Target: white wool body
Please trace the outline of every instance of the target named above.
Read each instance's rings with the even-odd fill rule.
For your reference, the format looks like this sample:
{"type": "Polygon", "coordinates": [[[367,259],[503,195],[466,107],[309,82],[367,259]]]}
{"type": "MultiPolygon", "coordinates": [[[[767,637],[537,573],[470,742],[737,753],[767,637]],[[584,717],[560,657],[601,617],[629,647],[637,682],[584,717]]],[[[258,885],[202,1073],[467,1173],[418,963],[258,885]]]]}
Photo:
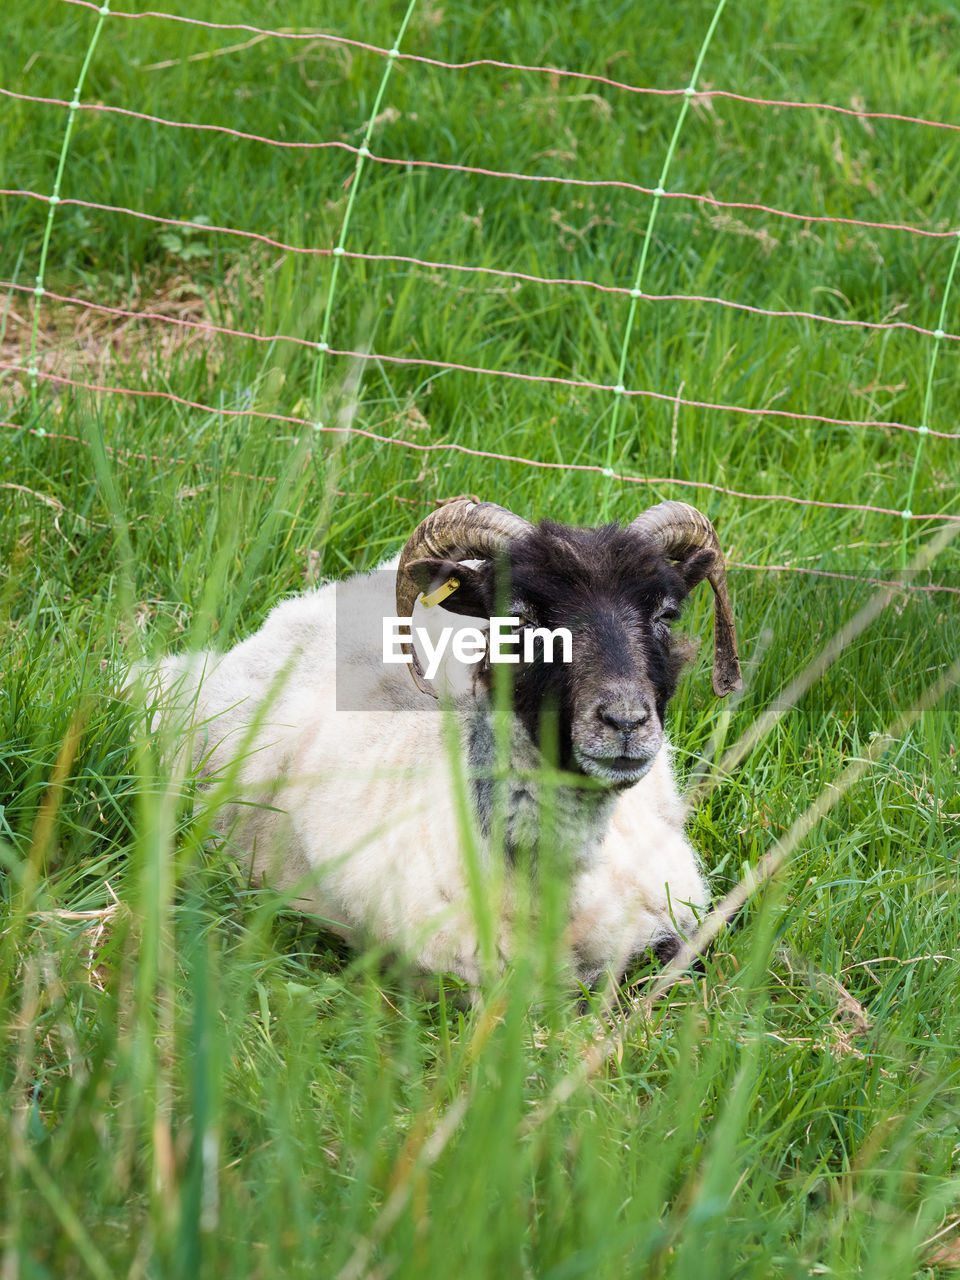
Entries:
{"type": "MultiPolygon", "coordinates": [[[[188,734],[190,762],[206,777],[229,777],[229,797],[216,816],[217,829],[248,862],[255,877],[290,895],[291,905],[315,915],[358,945],[376,943],[407,956],[423,972],[452,971],[473,985],[481,976],[480,944],[470,886],[468,845],[494,906],[496,962],[504,966],[513,952],[511,868],[489,854],[480,817],[471,804],[471,783],[457,782],[451,748],[466,753],[479,709],[472,668],[446,658],[437,677],[440,704],[416,689],[405,665],[384,665],[380,648],[382,616],[394,613],[391,582],[395,559],[374,571],[279,602],[258,631],[222,656],[209,652],[165,659],[159,666],[160,712],[172,735],[188,734]],[[337,643],[337,609],[370,619],[370,625],[350,627],[357,640],[337,643]],[[464,839],[463,811],[471,827],[464,839]]],[[[591,982],[608,967],[619,974],[632,956],[693,929],[708,892],[684,827],[685,811],[665,744],[640,782],[586,809],[574,796],[559,817],[570,841],[567,944],[573,977],[591,982]]],[[[413,621],[419,627],[476,626],[476,620],[417,607],[413,621]]],[[[537,752],[530,743],[530,764],[537,765],[537,752]]],[[[538,814],[530,811],[534,839],[538,814]]]]}

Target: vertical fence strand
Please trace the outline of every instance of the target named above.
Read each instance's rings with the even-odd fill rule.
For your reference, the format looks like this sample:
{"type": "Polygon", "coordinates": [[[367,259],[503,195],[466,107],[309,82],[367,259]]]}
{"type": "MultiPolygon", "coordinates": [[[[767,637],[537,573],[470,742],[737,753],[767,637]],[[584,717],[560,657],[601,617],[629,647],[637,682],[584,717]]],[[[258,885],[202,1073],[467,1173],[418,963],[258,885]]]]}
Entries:
{"type": "Polygon", "coordinates": [[[41,300],[45,292],[44,283],[47,258],[51,240],[56,208],[60,201],[60,189],[65,170],[74,123],[87,73],[94,54],[105,19],[109,12],[109,0],[105,0],[97,12],[98,16],[80,71],[72,97],[68,105],[68,116],[60,152],[53,190],[48,202],[48,208],[33,296],[33,309],[29,371],[33,408],[37,408],[39,325],[41,300]]]}
{"type": "Polygon", "coordinates": [[[726,0],[719,0],[700,48],[689,84],[685,90],[681,106],[653,197],[635,278],[630,295],[630,301],[621,351],[607,440],[605,463],[606,484],[602,501],[602,519],[608,519],[612,484],[613,454],[621,404],[623,399],[626,364],[639,300],[642,295],[642,287],[654,227],[661,200],[665,197],[667,179],[680,134],[693,96],[706,53],[726,4],[726,0]]]}
{"type": "Polygon", "coordinates": [[[410,0],[396,37],[386,56],[386,63],[357,155],[338,241],[333,251],[333,262],[318,349],[319,353],[314,386],[314,404],[319,406],[325,368],[325,360],[329,345],[329,330],[341,259],[345,253],[346,240],[357,192],[366,160],[370,155],[370,143],[385,91],[399,53],[399,48],[417,0],[410,0]]]}
{"type": "Polygon", "coordinates": [[[930,433],[934,377],[940,346],[945,337],[945,326],[948,304],[960,254],[960,232],[954,250],[944,289],[937,327],[933,334],[930,360],[925,389],[921,423],[918,433],[917,445],[904,506],[901,551],[902,566],[906,568],[908,562],[907,533],[912,513],[912,504],[926,437],[930,433]]]}

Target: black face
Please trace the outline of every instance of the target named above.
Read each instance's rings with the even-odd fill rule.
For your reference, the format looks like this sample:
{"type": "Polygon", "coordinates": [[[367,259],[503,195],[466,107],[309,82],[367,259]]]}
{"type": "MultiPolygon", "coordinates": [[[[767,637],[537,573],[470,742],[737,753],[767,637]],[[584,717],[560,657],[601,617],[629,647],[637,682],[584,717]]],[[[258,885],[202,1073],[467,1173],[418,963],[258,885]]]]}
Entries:
{"type": "Polygon", "coordinates": [[[688,652],[673,640],[669,631],[689,590],[705,576],[715,562],[712,551],[694,551],[685,562],[674,564],[638,533],[615,525],[578,530],[545,521],[511,546],[508,558],[499,569],[488,561],[475,570],[444,560],[422,560],[410,567],[425,590],[456,572],[461,585],[443,604],[451,612],[480,617],[507,615],[521,617],[521,632],[527,628],[568,629],[572,637],[571,662],[559,661],[559,645],[551,663],[543,660],[543,641],[535,643],[533,661],[512,666],[514,711],[534,742],[541,746],[546,719],[554,719],[560,767],[586,774],[610,786],[623,788],[639,780],[649,769],[662,744],[664,715],[688,652]]]}

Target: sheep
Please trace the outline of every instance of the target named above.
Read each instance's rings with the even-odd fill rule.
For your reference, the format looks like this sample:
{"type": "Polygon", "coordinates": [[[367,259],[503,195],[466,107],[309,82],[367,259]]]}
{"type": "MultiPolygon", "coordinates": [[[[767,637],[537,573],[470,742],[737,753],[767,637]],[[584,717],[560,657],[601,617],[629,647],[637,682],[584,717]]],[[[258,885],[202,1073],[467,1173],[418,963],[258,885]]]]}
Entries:
{"type": "Polygon", "coordinates": [[[515,895],[521,864],[536,875],[566,875],[568,889],[565,945],[571,978],[589,987],[606,971],[620,977],[632,958],[651,952],[667,959],[694,926],[709,897],[697,858],[684,832],[685,814],[663,728],[665,711],[691,647],[669,631],[690,589],[707,577],[715,593],[714,689],[720,697],[741,685],[735,633],[720,545],[710,520],[688,505],[672,501],[650,508],[629,524],[574,529],[549,521],[533,524],[498,505],[465,497],[441,506],[417,525],[396,563],[281,601],[257,632],[220,656],[211,652],[166,659],[159,665],[163,717],[189,731],[193,765],[208,779],[232,770],[234,793],[217,814],[217,830],[244,858],[252,872],[356,945],[378,944],[409,959],[420,973],[452,972],[475,988],[490,958],[500,971],[516,948],[515,895]],[[529,660],[512,664],[506,797],[498,838],[493,662],[489,652],[436,687],[400,625],[412,620],[420,593],[439,599],[447,623],[488,625],[501,598],[518,643],[538,626],[529,660]],[[554,767],[552,833],[562,858],[539,846],[543,768],[554,767]],[[572,640],[570,661],[545,661],[543,629],[567,629],[572,640]],[[475,908],[478,890],[495,898],[492,937],[485,952],[475,908]],[[392,626],[401,639],[387,664],[380,641],[392,626]],[[548,737],[556,742],[552,760],[542,750],[548,737]]]}

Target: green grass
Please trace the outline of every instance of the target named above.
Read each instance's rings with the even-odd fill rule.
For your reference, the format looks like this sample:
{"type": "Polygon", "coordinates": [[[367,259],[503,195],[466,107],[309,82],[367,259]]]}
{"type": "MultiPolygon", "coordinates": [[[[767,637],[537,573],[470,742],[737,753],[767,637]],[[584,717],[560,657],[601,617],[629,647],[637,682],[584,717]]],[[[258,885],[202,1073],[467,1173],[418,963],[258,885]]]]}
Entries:
{"type": "MultiPolygon", "coordinates": [[[[40,369],[93,383],[172,392],[210,412],[155,398],[90,394],[0,371],[0,469],[0,1089],[0,1227],[4,1277],[203,1276],[871,1277],[948,1276],[957,1266],[959,1023],[956,992],[959,698],[954,690],[912,724],[819,824],[693,976],[647,1017],[633,1015],[643,985],[618,993],[616,1052],[554,1106],[610,1018],[554,989],[537,948],[470,1010],[439,985],[425,994],[376,957],[344,954],[216,852],[136,711],[114,697],[118,670],[145,652],[241,639],[309,573],[335,577],[391,554],[435,498],[473,491],[529,516],[595,523],[605,499],[620,520],[663,497],[691,499],[715,520],[730,560],[890,578],[941,523],[741,498],[669,484],[610,484],[601,476],[313,432],[232,408],[358,426],[409,444],[452,444],[549,462],[606,464],[613,408],[611,394],[431,368],[326,358],[301,345],[185,335],[153,322],[127,325],[46,301],[40,311],[40,369]]],[[[58,294],[317,341],[330,302],[330,346],[615,384],[630,301],[625,296],[344,258],[331,302],[331,261],[64,203],[54,216],[44,284],[58,294]]],[[[876,421],[958,430],[956,344],[930,337],[751,315],[702,302],[639,302],[623,383],[689,399],[876,421]]],[[[690,825],[719,898],[956,658],[960,642],[956,595],[898,597],[698,807],[690,825]]],[[[918,126],[715,100],[690,106],[666,186],[798,211],[946,229],[958,226],[957,134],[918,126]]],[[[491,67],[452,71],[398,61],[370,142],[374,154],[656,186],[681,102],[491,67]]],[[[652,227],[644,289],[937,328],[956,242],[663,200],[652,227]]],[[[579,188],[368,162],[356,184],[348,249],[632,286],[650,214],[650,198],[619,188],[579,188]]],[[[852,428],[625,399],[616,418],[611,460],[618,473],[914,512],[957,515],[957,442],[875,426],[852,428]]],[[[384,70],[380,56],[318,42],[266,40],[197,60],[252,37],[159,21],[105,19],[81,99],[281,138],[361,142],[384,70]]],[[[356,161],[342,150],[290,151],[103,113],[77,114],[60,196],[244,229],[307,248],[337,243],[356,161]]],[[[951,6],[810,3],[726,6],[702,65],[701,86],[960,121],[960,18],[951,6]]],[[[555,64],[663,89],[686,85],[715,7],[704,3],[487,7],[417,0],[402,48],[434,58],[555,64]]],[[[735,741],[871,595],[870,583],[731,569],[747,688],[732,707],[716,704],[701,657],[672,706],[671,731],[686,775],[735,741]]],[[[0,86],[69,100],[97,20],[90,10],[45,0],[7,15],[0,86]]],[[[406,5],[215,2],[188,11],[214,21],[324,30],[389,48],[406,5]]],[[[0,97],[2,186],[50,193],[67,123],[64,109],[0,97]]],[[[0,280],[34,284],[47,206],[0,196],[0,280]]],[[[10,290],[0,308],[0,364],[30,363],[31,298],[10,290]]],[[[960,586],[957,549],[935,561],[937,583],[960,586]]],[[[690,607],[690,631],[710,635],[707,593],[690,607]]],[[[960,292],[952,293],[942,327],[960,332],[960,292]]]]}

